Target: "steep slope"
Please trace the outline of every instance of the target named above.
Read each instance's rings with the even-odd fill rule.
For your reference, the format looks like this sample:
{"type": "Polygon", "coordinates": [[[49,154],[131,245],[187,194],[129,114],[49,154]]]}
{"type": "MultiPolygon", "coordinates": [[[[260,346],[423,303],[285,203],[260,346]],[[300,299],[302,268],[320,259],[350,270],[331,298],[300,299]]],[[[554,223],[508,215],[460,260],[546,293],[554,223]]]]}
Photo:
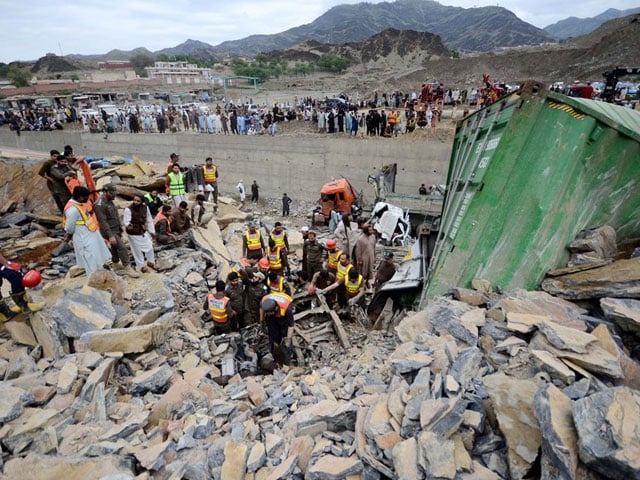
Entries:
{"type": "Polygon", "coordinates": [[[600,14],[594,17],[583,18],[571,17],[562,20],[554,24],[547,26],[543,30],[553,37],[561,40],[579,36],[586,35],[594,31],[607,21],[640,12],[640,7],[621,10],[611,8],[600,14]]]}
{"type": "Polygon", "coordinates": [[[362,42],[347,43],[339,45],[322,44],[316,41],[304,42],[289,49],[273,51],[267,55],[271,58],[292,62],[303,61],[314,61],[319,59],[322,54],[331,53],[349,60],[352,65],[364,66],[368,70],[391,68],[397,71],[404,71],[414,69],[429,59],[445,58],[449,57],[449,52],[442,42],[439,36],[428,33],[409,30],[400,31],[395,29],[388,29],[373,36],[362,42]]]}
{"type": "Polygon", "coordinates": [[[286,48],[302,41],[311,39],[324,43],[345,43],[361,41],[385,29],[412,30],[440,35],[445,45],[449,48],[465,51],[490,51],[500,47],[538,44],[551,41],[551,37],[543,31],[521,20],[511,12],[501,7],[462,8],[446,6],[431,0],[398,0],[394,2],[373,4],[363,3],[351,5],[340,5],[332,8],[313,22],[309,24],[296,27],[279,34],[254,36],[231,42],[224,42],[214,48],[225,52],[251,54],[286,48]]]}

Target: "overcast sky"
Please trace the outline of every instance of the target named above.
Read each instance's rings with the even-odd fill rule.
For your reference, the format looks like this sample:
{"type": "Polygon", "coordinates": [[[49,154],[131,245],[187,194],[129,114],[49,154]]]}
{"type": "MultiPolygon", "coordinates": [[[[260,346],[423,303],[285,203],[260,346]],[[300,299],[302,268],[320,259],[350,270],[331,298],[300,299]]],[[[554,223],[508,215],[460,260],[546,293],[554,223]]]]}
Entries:
{"type": "MultiPolygon", "coordinates": [[[[156,0],[68,0],[57,1],[45,0],[0,0],[0,62],[7,63],[14,60],[34,60],[49,52],[59,54],[103,54],[113,49],[130,50],[137,47],[145,47],[152,51],[175,46],[190,38],[216,45],[224,41],[241,39],[252,34],[272,34],[311,22],[335,5],[361,3],[357,0],[188,0],[178,1],[156,0]]],[[[564,0],[507,0],[496,2],[481,0],[441,0],[441,4],[467,8],[494,5],[498,5],[510,10],[523,20],[541,28],[570,16],[583,17],[596,16],[609,8],[628,9],[640,4],[640,0],[564,0]]],[[[369,3],[381,3],[377,0],[370,0],[369,3]]]]}

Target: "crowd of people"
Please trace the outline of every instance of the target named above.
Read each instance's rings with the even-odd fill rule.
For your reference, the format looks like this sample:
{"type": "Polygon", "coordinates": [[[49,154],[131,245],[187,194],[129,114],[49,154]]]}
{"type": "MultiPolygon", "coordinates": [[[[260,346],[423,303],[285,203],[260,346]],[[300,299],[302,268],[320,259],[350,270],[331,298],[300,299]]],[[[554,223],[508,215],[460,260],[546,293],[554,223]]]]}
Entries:
{"type": "MultiPolygon", "coordinates": [[[[257,322],[266,322],[270,347],[276,361],[287,362],[283,356],[292,334],[293,320],[292,298],[297,292],[319,293],[324,295],[330,307],[364,306],[365,293],[371,293],[391,278],[395,270],[392,254],[387,252],[376,271],[376,233],[366,222],[358,222],[359,235],[356,241],[350,241],[354,222],[347,214],[340,216],[328,240],[320,243],[314,230],[302,226],[302,263],[296,271],[291,264],[288,233],[280,221],[269,231],[252,222],[242,236],[242,256],[225,279],[220,277],[202,305],[210,315],[213,329],[217,334],[228,333],[257,322]]],[[[46,181],[55,202],[63,217],[64,241],[72,244],[75,255],[77,273],[89,275],[98,270],[109,269],[121,275],[137,278],[146,273],[158,271],[154,252],[160,248],[170,248],[184,240],[190,228],[205,228],[216,212],[220,172],[210,156],[205,159],[204,165],[198,166],[197,191],[190,205],[187,190],[187,175],[180,165],[180,155],[173,153],[166,168],[165,192],[153,190],[145,194],[134,194],[132,200],[121,212],[114,202],[119,187],[111,182],[96,190],[89,172],[83,168],[84,158],[74,156],[72,147],[67,145],[62,152],[51,150],[49,159],[42,164],[38,174],[46,181]],[[83,184],[78,179],[80,171],[85,175],[83,184]]],[[[285,193],[282,198],[282,215],[285,219],[290,213],[291,198],[285,193]]],[[[255,180],[251,187],[252,200],[259,201],[259,186],[255,180]]],[[[42,306],[25,303],[24,311],[34,311],[42,306]]],[[[5,310],[0,302],[0,315],[5,310]]]]}
{"type": "Polygon", "coordinates": [[[429,128],[435,125],[444,105],[449,104],[463,103],[479,96],[476,89],[467,97],[467,91],[446,90],[442,84],[423,84],[421,91],[407,94],[397,91],[380,95],[375,91],[372,100],[353,102],[343,95],[339,100],[332,99],[296,98],[290,103],[259,107],[250,99],[246,104],[229,102],[179,105],[127,101],[108,110],[101,108],[94,110],[71,104],[67,105],[61,103],[51,106],[34,106],[12,111],[0,112],[0,125],[7,123],[19,134],[23,131],[41,131],[81,127],[83,131],[95,133],[170,133],[185,132],[205,134],[238,135],[277,135],[279,123],[294,121],[307,121],[316,124],[319,132],[370,135],[391,136],[410,132],[417,128],[429,128]],[[429,86],[428,96],[424,92],[425,86],[429,86]]]}

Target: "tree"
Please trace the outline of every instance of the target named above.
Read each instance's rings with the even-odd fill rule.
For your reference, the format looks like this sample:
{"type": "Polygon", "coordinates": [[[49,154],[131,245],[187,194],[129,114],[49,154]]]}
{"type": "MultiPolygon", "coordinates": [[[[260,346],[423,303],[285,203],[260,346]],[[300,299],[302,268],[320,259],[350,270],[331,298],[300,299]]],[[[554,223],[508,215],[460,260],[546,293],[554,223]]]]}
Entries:
{"type": "Polygon", "coordinates": [[[450,53],[450,58],[455,59],[459,59],[460,57],[460,53],[458,51],[454,50],[450,50],[449,55],[450,53]]]}
{"type": "Polygon", "coordinates": [[[25,87],[30,85],[31,74],[25,69],[18,68],[14,65],[10,65],[8,70],[7,77],[16,87],[25,87]]]}
{"type": "Polygon", "coordinates": [[[340,73],[344,71],[349,65],[349,61],[334,54],[329,53],[323,54],[317,62],[319,68],[324,70],[328,70],[335,73],[340,73]]]}
{"type": "Polygon", "coordinates": [[[147,73],[145,67],[153,65],[154,61],[149,55],[143,54],[137,54],[130,57],[129,61],[134,69],[137,75],[141,77],[146,77],[147,73]]]}

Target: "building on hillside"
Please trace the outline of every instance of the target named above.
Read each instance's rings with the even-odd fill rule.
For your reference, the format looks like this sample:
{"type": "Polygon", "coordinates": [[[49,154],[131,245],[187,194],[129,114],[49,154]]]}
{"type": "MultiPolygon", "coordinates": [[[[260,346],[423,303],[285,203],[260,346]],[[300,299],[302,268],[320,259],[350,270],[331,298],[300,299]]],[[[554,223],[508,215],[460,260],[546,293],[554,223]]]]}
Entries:
{"type": "Polygon", "coordinates": [[[163,84],[176,85],[181,85],[208,84],[212,76],[212,72],[210,68],[201,68],[194,64],[190,64],[186,62],[155,62],[153,67],[144,67],[150,79],[162,79],[163,84]]]}

